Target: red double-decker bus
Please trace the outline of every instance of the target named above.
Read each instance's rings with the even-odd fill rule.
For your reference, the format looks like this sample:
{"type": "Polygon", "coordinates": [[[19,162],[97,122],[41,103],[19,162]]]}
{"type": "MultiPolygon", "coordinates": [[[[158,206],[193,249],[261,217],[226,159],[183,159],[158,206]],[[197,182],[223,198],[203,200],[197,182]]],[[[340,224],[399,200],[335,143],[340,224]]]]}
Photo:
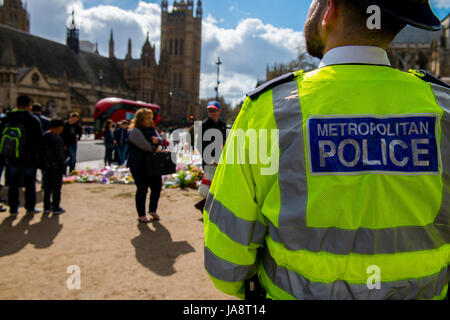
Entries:
{"type": "Polygon", "coordinates": [[[142,108],[148,108],[152,110],[154,114],[154,124],[156,127],[161,120],[160,110],[160,106],[139,101],[134,101],[111,97],[103,99],[97,102],[94,115],[95,125],[94,124],[95,137],[99,140],[102,136],[102,130],[107,120],[110,119],[114,122],[118,122],[124,120],[130,120],[134,119],[135,113],[142,108]]]}

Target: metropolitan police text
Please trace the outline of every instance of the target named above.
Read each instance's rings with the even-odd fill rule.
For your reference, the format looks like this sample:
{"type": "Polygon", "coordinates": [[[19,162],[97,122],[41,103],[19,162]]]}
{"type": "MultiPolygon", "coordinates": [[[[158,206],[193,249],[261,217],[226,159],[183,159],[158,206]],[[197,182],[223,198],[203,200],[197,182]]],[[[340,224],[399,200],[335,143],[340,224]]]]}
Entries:
{"type": "Polygon", "coordinates": [[[357,171],[364,171],[374,169],[381,171],[405,171],[409,172],[426,171],[438,171],[437,160],[438,156],[435,129],[436,117],[423,117],[396,118],[392,117],[371,119],[367,118],[349,118],[343,119],[323,118],[311,119],[309,123],[311,158],[311,164],[313,172],[347,172],[354,167],[357,171]]]}

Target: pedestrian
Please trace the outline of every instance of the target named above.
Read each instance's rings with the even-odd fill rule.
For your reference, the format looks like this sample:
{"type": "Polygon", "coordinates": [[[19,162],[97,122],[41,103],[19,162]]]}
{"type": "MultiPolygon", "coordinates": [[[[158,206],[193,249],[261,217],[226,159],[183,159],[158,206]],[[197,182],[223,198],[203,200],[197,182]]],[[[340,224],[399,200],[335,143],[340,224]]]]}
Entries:
{"type": "Polygon", "coordinates": [[[167,150],[167,149],[170,145],[169,138],[170,140],[168,130],[165,128],[163,128],[161,132],[161,133],[162,147],[163,150],[167,150]]]}
{"type": "Polygon", "coordinates": [[[72,112],[67,120],[64,125],[64,129],[62,135],[64,142],[65,155],[68,159],[67,163],[69,168],[69,174],[75,170],[77,153],[77,145],[79,140],[81,140],[82,133],[82,129],[79,123],[79,114],[76,112],[72,112]]]}
{"type": "Polygon", "coordinates": [[[18,214],[19,204],[19,190],[21,186],[25,186],[25,207],[28,214],[34,214],[42,211],[34,207],[36,204],[36,188],[35,183],[39,148],[41,147],[42,135],[41,128],[39,120],[30,112],[32,101],[28,96],[20,95],[17,99],[17,108],[8,114],[2,123],[2,127],[0,131],[2,134],[0,148],[0,153],[5,157],[7,168],[6,172],[7,182],[9,186],[8,197],[8,202],[10,209],[10,214],[14,215],[18,214]]]}
{"type": "Polygon", "coordinates": [[[105,147],[105,155],[104,159],[105,167],[107,166],[111,166],[111,165],[113,161],[112,156],[113,158],[113,152],[115,147],[116,141],[114,138],[112,124],[113,126],[113,123],[111,119],[107,120],[103,129],[103,135],[105,147]]]}
{"type": "Polygon", "coordinates": [[[66,213],[64,209],[60,207],[62,182],[63,180],[63,175],[66,169],[66,166],[64,154],[64,142],[60,135],[62,134],[64,127],[64,123],[59,117],[51,120],[49,125],[50,129],[44,133],[43,140],[43,167],[46,177],[44,184],[44,214],[49,214],[51,211],[55,215],[66,213]]]}
{"type": "MultiPolygon", "coordinates": [[[[39,104],[33,104],[32,108],[31,109],[32,114],[39,120],[41,126],[42,134],[50,129],[49,123],[50,125],[50,120],[46,117],[42,115],[42,106],[39,104]]],[[[39,158],[43,155],[39,154],[38,155],[38,168],[41,169],[41,178],[42,188],[45,182],[45,172],[42,168],[42,162],[39,158]]]]}
{"type": "MultiPolygon", "coordinates": [[[[216,153],[219,147],[221,151],[226,141],[226,123],[221,120],[220,118],[222,111],[220,103],[216,101],[209,101],[206,107],[209,115],[202,123],[202,128],[201,137],[198,141],[199,145],[198,150],[201,150],[202,164],[204,175],[202,182],[199,188],[199,193],[204,199],[196,204],[196,208],[202,211],[205,204],[216,169],[220,159],[221,153],[216,153]],[[210,130],[215,130],[219,134],[213,135],[216,137],[212,140],[205,138],[205,133],[210,130]],[[215,144],[217,146],[212,150],[211,154],[206,154],[205,151],[210,144],[215,144]],[[215,141],[219,136],[222,141],[215,141]]],[[[190,138],[194,140],[194,137],[190,138]]]]}
{"type": "Polygon", "coordinates": [[[307,73],[300,71],[283,76],[249,93],[228,140],[232,141],[240,135],[239,129],[248,133],[245,151],[260,145],[268,146],[271,163],[260,159],[254,164],[247,160],[239,164],[228,160],[236,145],[226,143],[226,164],[219,164],[204,211],[205,237],[205,266],[216,287],[225,293],[243,298],[278,299],[444,299],[448,289],[450,245],[449,217],[450,181],[450,86],[424,72],[406,73],[392,68],[385,50],[394,38],[407,23],[423,29],[436,30],[440,28],[440,21],[432,12],[428,1],[328,0],[312,0],[305,28],[306,47],[311,55],[322,59],[318,69],[307,73]],[[381,29],[367,27],[373,19],[369,5],[379,5],[381,29]],[[255,291],[260,285],[263,290],[255,291]]]}
{"type": "Polygon", "coordinates": [[[140,222],[145,223],[152,222],[146,216],[146,198],[149,188],[151,189],[149,214],[156,220],[160,220],[160,216],[157,212],[158,204],[162,187],[162,177],[159,175],[151,176],[147,170],[145,152],[158,152],[158,148],[161,144],[161,139],[153,125],[153,113],[150,109],[144,108],[138,110],[131,125],[131,129],[129,133],[129,156],[127,164],[130,168],[131,173],[136,185],[137,189],[135,197],[136,207],[140,222]]]}
{"type": "MultiPolygon", "coordinates": [[[[2,180],[3,174],[5,167],[5,159],[1,154],[0,156],[0,192],[2,191],[4,186],[3,187],[2,180]]],[[[5,116],[6,118],[6,114],[3,113],[3,108],[0,103],[0,127],[1,129],[5,116]]],[[[0,204],[0,212],[4,212],[8,210],[7,209],[3,207],[4,206],[0,204]]],[[[0,195],[0,202],[5,202],[5,201],[1,194],[0,195]]],[[[0,131],[0,135],[2,134],[0,131]]]]}
{"type": "Polygon", "coordinates": [[[114,136],[116,141],[117,150],[119,159],[119,165],[123,165],[125,162],[127,158],[128,150],[128,134],[129,136],[128,127],[128,121],[124,120],[120,122],[120,127],[114,132],[114,136]]]}
{"type": "Polygon", "coordinates": [[[42,115],[42,106],[39,104],[34,104],[31,110],[34,115],[38,118],[41,124],[42,132],[45,132],[49,130],[50,128],[50,120],[46,117],[42,115]]]}

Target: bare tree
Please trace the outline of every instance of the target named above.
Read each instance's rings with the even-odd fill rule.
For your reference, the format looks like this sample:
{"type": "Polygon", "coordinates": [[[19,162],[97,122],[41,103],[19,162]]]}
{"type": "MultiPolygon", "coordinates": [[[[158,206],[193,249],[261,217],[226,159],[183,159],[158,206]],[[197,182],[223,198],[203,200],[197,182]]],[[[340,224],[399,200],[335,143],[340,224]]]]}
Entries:
{"type": "Polygon", "coordinates": [[[300,70],[304,70],[306,72],[316,69],[318,67],[319,61],[318,59],[314,58],[307,53],[304,48],[299,48],[297,58],[288,63],[276,63],[273,68],[267,68],[267,81],[271,80],[289,72],[300,70]]]}

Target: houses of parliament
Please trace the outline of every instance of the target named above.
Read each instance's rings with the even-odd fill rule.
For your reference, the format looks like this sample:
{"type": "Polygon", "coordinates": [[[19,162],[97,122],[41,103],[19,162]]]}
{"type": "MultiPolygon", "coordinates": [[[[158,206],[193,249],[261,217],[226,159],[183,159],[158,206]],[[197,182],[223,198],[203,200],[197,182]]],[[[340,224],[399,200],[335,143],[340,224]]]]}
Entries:
{"type": "Polygon", "coordinates": [[[198,0],[194,9],[194,0],[173,1],[173,10],[169,10],[168,0],[161,0],[161,47],[159,61],[156,60],[155,46],[150,43],[148,33],[139,58],[132,58],[132,38],[128,39],[128,54],[122,59],[115,56],[115,44],[113,29],[109,35],[109,57],[100,56],[96,47],[85,49],[86,42],[79,39],[79,33],[74,14],[70,25],[66,28],[67,33],[66,44],[59,43],[30,34],[30,17],[21,0],[4,0],[4,4],[0,8],[0,84],[0,104],[3,109],[14,107],[17,96],[24,94],[30,96],[35,103],[40,103],[47,115],[65,117],[72,111],[80,112],[82,123],[92,123],[96,101],[106,97],[116,97],[153,103],[160,105],[164,125],[180,124],[183,118],[199,112],[199,97],[202,23],[202,1],[198,0]]]}

